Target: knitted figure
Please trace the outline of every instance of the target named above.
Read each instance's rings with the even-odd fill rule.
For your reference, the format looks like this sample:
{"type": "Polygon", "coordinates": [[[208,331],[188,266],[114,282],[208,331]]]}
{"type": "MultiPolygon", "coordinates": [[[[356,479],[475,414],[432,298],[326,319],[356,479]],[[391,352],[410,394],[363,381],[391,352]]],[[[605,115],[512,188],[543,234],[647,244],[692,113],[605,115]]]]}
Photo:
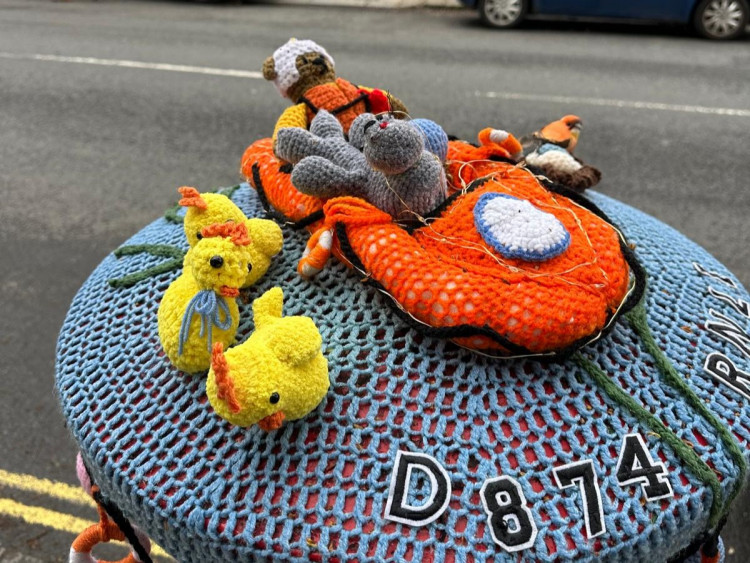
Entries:
{"type": "Polygon", "coordinates": [[[321,199],[351,195],[365,199],[396,218],[410,218],[409,213],[424,214],[438,205],[445,197],[447,188],[443,167],[435,156],[424,150],[424,138],[420,130],[406,121],[396,121],[386,116],[362,115],[355,122],[355,139],[363,144],[363,153],[346,141],[342,127],[330,113],[321,110],[313,121],[310,132],[297,128],[280,129],[276,149],[279,157],[295,164],[292,174],[292,183],[301,192],[321,199]]]}
{"type": "Polygon", "coordinates": [[[424,215],[438,206],[447,197],[447,186],[445,172],[440,161],[436,156],[425,149],[425,138],[421,130],[408,121],[396,121],[384,119],[380,116],[364,125],[365,143],[363,153],[369,165],[385,175],[388,189],[378,199],[380,203],[378,207],[396,218],[412,219],[414,215],[424,215]]]}
{"type": "Polygon", "coordinates": [[[586,189],[597,184],[601,178],[601,172],[597,169],[584,163],[572,155],[577,144],[582,127],[581,119],[574,115],[567,115],[559,120],[551,122],[538,131],[526,136],[521,139],[526,157],[526,163],[537,168],[551,180],[581,193],[586,189]]]}
{"type": "Polygon", "coordinates": [[[185,186],[178,189],[182,197],[179,204],[187,208],[183,222],[185,232],[189,245],[193,248],[202,237],[201,230],[208,225],[228,222],[243,223],[247,229],[251,243],[246,247],[250,255],[247,275],[241,287],[249,287],[258,281],[270,267],[271,259],[281,251],[283,244],[283,236],[280,228],[274,221],[256,218],[247,219],[240,209],[228,198],[222,194],[207,193],[201,194],[194,188],[185,186]]]}
{"type": "Polygon", "coordinates": [[[207,396],[216,413],[233,424],[246,427],[256,424],[265,431],[277,430],[285,420],[294,420],[304,417],[320,403],[329,389],[328,363],[322,352],[322,338],[312,319],[302,316],[282,317],[283,291],[275,286],[253,302],[255,330],[245,342],[224,352],[224,345],[220,342],[215,343],[206,388],[207,396]]]}
{"type": "Polygon", "coordinates": [[[213,224],[201,229],[202,238],[185,255],[182,274],[170,285],[161,301],[158,312],[158,329],[162,347],[172,363],[179,369],[190,374],[204,371],[210,367],[212,345],[217,341],[226,346],[233,343],[239,323],[239,311],[235,300],[246,277],[251,258],[251,243],[245,223],[230,223],[213,224]]]}
{"type": "Polygon", "coordinates": [[[377,113],[389,111],[407,113],[406,107],[399,99],[381,90],[356,86],[345,80],[336,76],[333,59],[324,48],[310,40],[301,40],[291,39],[279,48],[264,62],[262,70],[264,78],[273,82],[282,96],[291,100],[295,105],[285,110],[276,123],[273,136],[274,142],[280,129],[286,127],[296,127],[307,128],[319,110],[324,109],[337,116],[346,133],[357,115],[369,111],[377,113]]]}

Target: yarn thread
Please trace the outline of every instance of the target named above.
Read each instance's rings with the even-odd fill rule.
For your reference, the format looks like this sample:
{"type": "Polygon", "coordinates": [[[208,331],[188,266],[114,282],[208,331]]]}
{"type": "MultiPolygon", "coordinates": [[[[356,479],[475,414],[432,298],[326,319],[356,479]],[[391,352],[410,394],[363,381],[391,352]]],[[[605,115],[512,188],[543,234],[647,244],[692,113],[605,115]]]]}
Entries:
{"type": "Polygon", "coordinates": [[[107,281],[112,288],[127,288],[132,286],[139,282],[151,277],[180,269],[186,252],[172,245],[156,244],[124,245],[114,251],[114,254],[117,259],[127,256],[133,256],[138,254],[145,253],[158,257],[170,258],[171,259],[155,266],[147,268],[131,274],[116,278],[111,278],[107,281]]]}
{"type": "Polygon", "coordinates": [[[228,305],[223,297],[218,295],[212,290],[206,289],[197,293],[189,302],[182,320],[179,336],[179,349],[178,354],[182,355],[184,344],[188,339],[192,317],[197,314],[200,318],[201,323],[199,336],[206,339],[207,352],[212,353],[212,331],[214,325],[221,330],[228,330],[232,322],[228,305]],[[225,317],[222,321],[221,314],[225,317]]]}

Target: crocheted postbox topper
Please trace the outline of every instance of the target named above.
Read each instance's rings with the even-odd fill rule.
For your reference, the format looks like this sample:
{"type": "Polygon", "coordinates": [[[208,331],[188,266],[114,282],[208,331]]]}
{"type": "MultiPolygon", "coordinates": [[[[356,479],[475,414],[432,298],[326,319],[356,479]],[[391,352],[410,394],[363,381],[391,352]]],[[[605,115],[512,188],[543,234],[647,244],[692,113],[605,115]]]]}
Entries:
{"type": "MultiPolygon", "coordinates": [[[[274,387],[281,380],[269,372],[255,387],[268,428],[234,426],[212,407],[212,378],[186,376],[155,350],[158,298],[178,272],[158,272],[124,288],[107,282],[160,264],[161,256],[137,254],[110,255],[95,271],[77,294],[59,337],[56,384],[65,417],[81,449],[82,458],[108,512],[129,519],[180,561],[234,561],[238,559],[279,558],[292,561],[405,560],[529,561],[588,560],[647,562],[677,560],[697,551],[707,561],[722,554],[717,534],[745,478],[750,446],[750,348],[747,343],[750,297],[733,276],[706,252],[660,222],[600,194],[591,193],[592,204],[621,226],[650,280],[641,300],[613,325],[607,335],[558,363],[488,358],[415,330],[388,305],[393,298],[362,284],[361,273],[334,261],[311,282],[294,273],[308,237],[304,231],[287,231],[284,252],[272,264],[266,276],[249,289],[251,301],[270,304],[254,315],[250,303],[238,302],[237,354],[244,347],[271,350],[281,375],[321,353],[327,358],[327,375],[320,369],[320,406],[311,399],[298,414],[284,402],[310,386],[274,387]],[[281,315],[279,283],[283,284],[285,310],[309,317],[293,346],[285,335],[288,317],[281,315]],[[282,426],[274,415],[277,405],[286,415],[282,426]]],[[[162,218],[135,235],[127,244],[186,247],[182,222],[162,218]]],[[[264,215],[258,192],[243,184],[230,198],[250,218],[264,215]]],[[[550,264],[575,248],[575,227],[560,211],[553,216],[571,233],[570,247],[558,256],[530,264],[550,264]]],[[[468,212],[482,196],[483,185],[446,205],[466,204],[468,212]]],[[[382,234],[364,232],[362,250],[391,237],[387,220],[382,234]]],[[[231,357],[232,345],[222,348],[232,378],[245,364],[231,357]]],[[[417,232],[422,248],[407,249],[415,259],[426,251],[429,234],[417,232]]],[[[457,274],[440,282],[449,290],[462,291],[457,274]]],[[[428,269],[420,263],[424,291],[431,291],[428,269]]],[[[501,180],[509,186],[525,185],[512,175],[501,180]]],[[[541,212],[552,212],[541,201],[527,196],[541,212]]],[[[346,225],[353,248],[360,233],[346,225]]],[[[604,223],[588,233],[607,232],[604,223]]],[[[241,409],[248,398],[236,393],[241,409]]],[[[470,212],[461,221],[474,222],[470,212]]]]}

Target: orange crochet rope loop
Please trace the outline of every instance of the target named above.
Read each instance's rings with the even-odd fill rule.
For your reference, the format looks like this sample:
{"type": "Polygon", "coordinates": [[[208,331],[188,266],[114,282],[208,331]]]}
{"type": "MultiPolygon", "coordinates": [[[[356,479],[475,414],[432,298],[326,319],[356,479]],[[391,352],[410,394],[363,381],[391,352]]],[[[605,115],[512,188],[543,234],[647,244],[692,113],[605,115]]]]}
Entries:
{"type": "MultiPolygon", "coordinates": [[[[94,547],[101,543],[106,543],[113,540],[116,541],[125,542],[125,537],[114,522],[108,521],[92,525],[79,535],[74,541],[71,547],[76,553],[85,554],[90,554],[94,547]]],[[[115,562],[94,559],[99,563],[137,563],[138,561],[132,553],[115,562]]]]}
{"type": "MultiPolygon", "coordinates": [[[[95,546],[101,543],[107,543],[111,541],[126,542],[125,536],[116,524],[110,520],[104,508],[97,502],[97,510],[99,514],[99,522],[92,525],[78,535],[71,546],[70,562],[75,563],[94,560],[98,563],[138,563],[138,560],[132,552],[125,557],[115,562],[94,559],[91,555],[91,552],[95,546]]],[[[97,491],[99,487],[93,486],[92,493],[97,491]]]]}

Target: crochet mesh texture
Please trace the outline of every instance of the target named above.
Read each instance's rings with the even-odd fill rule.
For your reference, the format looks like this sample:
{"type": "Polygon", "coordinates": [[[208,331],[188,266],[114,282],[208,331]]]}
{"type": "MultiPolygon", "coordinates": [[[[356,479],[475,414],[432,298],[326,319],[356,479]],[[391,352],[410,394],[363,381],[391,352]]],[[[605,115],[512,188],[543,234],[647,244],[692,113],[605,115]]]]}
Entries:
{"type": "MultiPolygon", "coordinates": [[[[285,314],[309,314],[320,329],[330,366],[331,390],[321,406],[307,417],[271,433],[233,427],[215,415],[206,399],[204,378],[186,376],[172,368],[160,348],[156,328],[157,304],[176,272],[155,276],[126,289],[111,288],[106,281],[159,263],[160,259],[144,254],[117,259],[111,254],[92,274],[73,301],[58,342],[56,382],[65,417],[102,492],[180,561],[234,561],[251,557],[306,561],[513,561],[519,557],[504,552],[491,541],[479,493],[483,480],[505,474],[518,479],[540,532],[534,545],[522,553],[524,560],[660,561],[688,545],[706,526],[712,493],[689,472],[672,450],[597,387],[585,371],[572,362],[561,364],[487,359],[407,329],[377,293],[364,287],[356,275],[341,264],[332,264],[312,282],[301,279],[294,270],[308,233],[285,231],[285,249],[251,293],[254,298],[276,284],[285,291],[285,314]],[[453,491],[448,510],[435,523],[417,529],[382,519],[396,451],[419,451],[436,457],[451,476],[453,491]],[[674,498],[646,503],[640,486],[618,486],[614,472],[623,435],[636,432],[643,436],[653,457],[667,465],[674,498]],[[607,534],[587,541],[579,491],[556,488],[551,468],[580,459],[593,459],[601,488],[607,534]]],[[[747,294],[698,276],[690,264],[695,259],[708,269],[732,276],[703,250],[653,218],[594,193],[591,198],[623,226],[651,277],[646,306],[656,340],[701,398],[732,431],[745,452],[750,442],[750,408],[747,401],[701,372],[702,360],[712,351],[722,350],[745,372],[750,367],[731,348],[702,329],[709,305],[724,312],[727,308],[704,292],[709,284],[744,300],[747,294]]],[[[662,380],[631,327],[622,319],[608,337],[583,351],[645,408],[657,416],[720,474],[724,493],[735,487],[738,471],[712,429],[662,380]]],[[[160,219],[136,234],[128,243],[163,243],[186,248],[182,226],[160,219]]],[[[263,214],[255,194],[245,184],[232,197],[249,217],[263,214]]],[[[249,305],[241,305],[240,341],[254,329],[249,305]]]]}
{"type": "MultiPolygon", "coordinates": [[[[327,218],[332,216],[346,224],[349,242],[369,273],[415,317],[433,327],[468,325],[475,327],[490,326],[512,342],[535,352],[561,349],[598,332],[624,299],[628,284],[628,268],[620,251],[619,239],[614,229],[597,216],[546,190],[526,171],[503,166],[496,177],[455,199],[439,217],[415,231],[412,239],[393,223],[368,225],[355,223],[376,214],[377,210],[351,212],[352,225],[344,208],[337,216],[335,199],[325,206],[327,218]],[[473,208],[481,195],[490,192],[504,193],[530,200],[535,207],[555,215],[571,235],[571,246],[561,256],[539,263],[531,263],[518,259],[509,259],[487,249],[487,244],[474,226],[473,208]]],[[[484,336],[463,339],[468,347],[488,350],[494,344],[484,336]]]]}

